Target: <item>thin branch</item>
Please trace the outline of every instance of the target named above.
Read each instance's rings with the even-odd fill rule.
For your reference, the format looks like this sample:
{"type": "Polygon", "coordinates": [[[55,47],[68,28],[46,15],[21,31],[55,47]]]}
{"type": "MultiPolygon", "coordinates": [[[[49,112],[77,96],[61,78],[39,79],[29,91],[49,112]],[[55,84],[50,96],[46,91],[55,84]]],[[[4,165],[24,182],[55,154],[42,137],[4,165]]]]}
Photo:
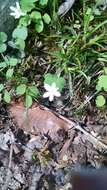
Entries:
{"type": "Polygon", "coordinates": [[[88,141],[92,143],[94,147],[96,147],[97,150],[101,151],[103,148],[103,150],[107,150],[107,145],[102,142],[97,138],[92,135],[79,125],[74,121],[72,121],[57,113],[43,106],[42,106],[44,109],[50,111],[58,117],[65,121],[66,121],[65,128],[69,130],[73,128],[78,130],[84,134],[87,138],[88,141]]]}
{"type": "Polygon", "coordinates": [[[100,150],[104,149],[107,150],[107,145],[102,142],[98,139],[89,133],[79,125],[75,125],[74,128],[82,132],[87,138],[87,140],[93,144],[93,146],[100,150]]]}
{"type": "MultiPolygon", "coordinates": [[[[6,178],[6,181],[2,189],[3,190],[7,190],[8,188],[9,183],[12,175],[11,170],[12,162],[13,148],[13,141],[10,146],[9,162],[8,167],[6,178]]],[[[11,142],[12,140],[12,134],[11,136],[11,142]]]]}

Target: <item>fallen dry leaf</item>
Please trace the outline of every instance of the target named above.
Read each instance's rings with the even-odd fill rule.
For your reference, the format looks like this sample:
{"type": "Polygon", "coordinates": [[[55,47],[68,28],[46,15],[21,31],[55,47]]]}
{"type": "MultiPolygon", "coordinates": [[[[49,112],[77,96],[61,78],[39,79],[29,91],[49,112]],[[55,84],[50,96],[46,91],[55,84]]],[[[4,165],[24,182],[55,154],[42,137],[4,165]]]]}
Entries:
{"type": "Polygon", "coordinates": [[[63,132],[67,131],[72,128],[73,128],[79,131],[84,134],[86,139],[93,144],[93,146],[97,149],[101,151],[102,149],[107,150],[107,145],[106,145],[100,141],[100,140],[93,136],[87,131],[82,127],[74,122],[56,113],[54,113],[47,108],[43,106],[38,103],[34,103],[32,107],[31,108],[27,110],[24,106],[23,102],[17,103],[14,102],[9,108],[10,113],[11,117],[13,117],[19,128],[25,129],[24,130],[36,135],[43,135],[45,134],[49,136],[54,142],[58,142],[63,140],[60,135],[64,136],[63,133],[63,132]]]}
{"type": "Polygon", "coordinates": [[[51,139],[55,141],[55,142],[59,140],[59,137],[60,133],[57,133],[61,130],[66,131],[74,126],[74,122],[70,121],[70,125],[62,116],[58,116],[51,111],[45,107],[44,107],[37,103],[34,103],[32,107],[29,109],[27,111],[22,102],[20,103],[14,103],[9,107],[11,117],[15,119],[13,120],[17,123],[18,127],[19,127],[32,133],[36,135],[44,134],[48,134],[51,138],[51,139]]]}

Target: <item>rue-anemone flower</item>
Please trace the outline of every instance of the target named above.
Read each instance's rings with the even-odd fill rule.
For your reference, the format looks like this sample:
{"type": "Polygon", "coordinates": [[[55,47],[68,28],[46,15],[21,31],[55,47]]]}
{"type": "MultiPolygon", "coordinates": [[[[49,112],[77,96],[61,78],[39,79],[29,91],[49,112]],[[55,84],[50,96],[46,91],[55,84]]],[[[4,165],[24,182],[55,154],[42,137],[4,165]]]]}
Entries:
{"type": "Polygon", "coordinates": [[[50,102],[54,100],[54,97],[60,97],[61,96],[61,92],[60,94],[59,89],[56,85],[57,84],[53,82],[51,85],[47,84],[44,84],[44,87],[46,91],[43,95],[43,98],[49,98],[49,100],[50,102]]]}
{"type": "Polygon", "coordinates": [[[16,19],[20,18],[21,16],[25,16],[27,14],[25,13],[21,10],[20,5],[17,1],[16,3],[16,7],[10,6],[11,11],[13,11],[9,14],[12,16],[16,19]]]}

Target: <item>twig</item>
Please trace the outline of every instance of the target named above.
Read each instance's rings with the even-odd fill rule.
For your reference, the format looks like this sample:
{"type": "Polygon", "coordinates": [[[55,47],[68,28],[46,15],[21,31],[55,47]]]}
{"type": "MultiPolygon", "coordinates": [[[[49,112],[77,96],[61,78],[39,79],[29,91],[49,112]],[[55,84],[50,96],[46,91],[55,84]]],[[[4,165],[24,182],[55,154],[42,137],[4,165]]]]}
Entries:
{"type": "Polygon", "coordinates": [[[78,126],[75,122],[74,125],[73,124],[73,122],[67,119],[62,116],[60,117],[65,120],[66,120],[69,125],[68,126],[69,130],[70,129],[70,125],[72,129],[72,124],[73,126],[73,128],[78,130],[82,132],[87,138],[88,141],[92,143],[94,147],[95,147],[99,150],[103,149],[106,150],[107,150],[107,145],[102,142],[98,139],[92,135],[79,125],[78,126]]]}
{"type": "Polygon", "coordinates": [[[94,147],[96,147],[97,150],[103,150],[101,149],[106,150],[107,150],[107,145],[102,142],[98,139],[92,135],[79,125],[75,122],[70,120],[59,114],[43,106],[42,106],[44,109],[50,111],[58,117],[65,121],[66,121],[66,130],[68,127],[68,131],[69,130],[73,128],[78,130],[84,134],[87,138],[88,141],[92,143],[94,147]]]}
{"type": "Polygon", "coordinates": [[[90,141],[93,145],[94,146],[98,149],[100,150],[101,149],[106,149],[107,151],[107,145],[103,143],[98,139],[89,133],[79,125],[75,125],[74,128],[80,131],[86,136],[88,141],[90,141]]]}
{"type": "MultiPolygon", "coordinates": [[[[9,183],[12,175],[11,170],[12,161],[13,149],[13,141],[11,145],[10,146],[9,162],[8,167],[6,178],[6,181],[2,189],[3,190],[7,190],[8,186],[9,183]]],[[[12,137],[11,136],[11,138],[12,138],[12,137]]]]}

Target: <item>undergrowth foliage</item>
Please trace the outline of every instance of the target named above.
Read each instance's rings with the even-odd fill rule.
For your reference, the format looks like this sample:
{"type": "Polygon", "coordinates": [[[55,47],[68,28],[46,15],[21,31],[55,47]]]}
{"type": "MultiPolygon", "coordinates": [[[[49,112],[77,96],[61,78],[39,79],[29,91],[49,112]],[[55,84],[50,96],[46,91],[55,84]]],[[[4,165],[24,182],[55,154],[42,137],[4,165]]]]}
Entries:
{"type": "MultiPolygon", "coordinates": [[[[56,96],[55,93],[60,95],[64,88],[65,84],[70,84],[68,85],[69,91],[69,96],[72,100],[79,89],[80,93],[87,94],[86,90],[88,91],[95,100],[97,106],[102,107],[106,104],[107,82],[107,69],[106,65],[107,61],[107,15],[106,11],[107,3],[106,1],[97,1],[93,2],[87,1],[80,1],[79,5],[76,1],[73,7],[65,16],[60,18],[57,13],[58,13],[58,9],[59,3],[57,0],[33,0],[29,1],[21,0],[16,3],[16,7],[10,7],[10,15],[17,19],[17,24],[16,28],[12,31],[12,37],[10,41],[7,40],[8,36],[4,32],[0,32],[0,55],[1,53],[0,62],[0,101],[5,101],[6,103],[10,103],[14,95],[18,97],[23,96],[25,99],[25,104],[28,109],[32,105],[33,101],[42,95],[46,98],[46,92],[49,100],[53,101],[56,96]],[[50,57],[47,66],[53,67],[54,65],[54,70],[50,70],[44,74],[41,78],[41,82],[44,86],[44,87],[48,86],[47,92],[44,91],[45,96],[41,92],[41,86],[38,86],[35,80],[29,81],[29,76],[24,77],[24,73],[19,74],[20,67],[23,67],[23,63],[26,57],[29,40],[34,41],[38,39],[48,42],[44,46],[46,45],[48,50],[45,51],[46,55],[50,57]],[[11,50],[9,55],[8,50],[9,49],[11,50]],[[50,94],[50,89],[53,91],[50,94]],[[92,96],[92,93],[96,95],[92,96]]],[[[83,105],[85,100],[82,99],[82,103],[83,105]]],[[[32,50],[34,45],[32,44],[32,50]]]]}

